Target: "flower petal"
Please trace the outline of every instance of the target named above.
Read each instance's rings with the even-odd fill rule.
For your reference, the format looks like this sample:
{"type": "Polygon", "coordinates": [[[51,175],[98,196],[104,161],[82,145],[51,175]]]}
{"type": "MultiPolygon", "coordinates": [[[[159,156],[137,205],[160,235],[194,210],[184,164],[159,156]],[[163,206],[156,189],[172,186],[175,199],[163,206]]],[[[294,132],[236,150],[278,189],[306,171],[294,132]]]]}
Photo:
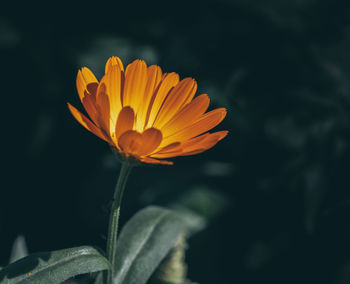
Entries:
{"type": "Polygon", "coordinates": [[[206,94],[202,94],[196,98],[180,110],[176,114],[172,119],[161,128],[162,134],[163,132],[163,137],[167,137],[186,127],[194,122],[206,111],[209,106],[209,102],[210,102],[209,98],[206,94]]]}
{"type": "Polygon", "coordinates": [[[126,154],[132,155],[138,157],[138,158],[152,152],[157,148],[161,141],[162,135],[160,131],[154,128],[146,129],[141,135],[139,132],[132,130],[125,131],[123,134],[121,134],[118,140],[118,144],[122,151],[126,154]]]}
{"type": "Polygon", "coordinates": [[[92,121],[96,124],[97,124],[97,117],[96,102],[96,98],[92,95],[85,91],[85,94],[82,100],[82,103],[85,109],[92,121]]]}
{"type": "Polygon", "coordinates": [[[190,78],[185,78],[176,85],[171,91],[165,100],[157,116],[153,126],[157,128],[160,128],[166,124],[179,110],[186,102],[191,101],[197,89],[197,84],[194,79],[190,78]]]}
{"type": "MultiPolygon", "coordinates": [[[[90,84],[95,85],[95,87],[97,82],[98,84],[98,81],[94,75],[87,67],[83,67],[82,69],[78,71],[76,82],[76,86],[78,91],[79,96],[81,100],[83,99],[85,90],[87,90],[87,86],[90,84]]],[[[88,90],[89,92],[92,90],[88,90]]]]}
{"type": "Polygon", "coordinates": [[[213,128],[221,122],[225,118],[226,114],[226,108],[218,108],[203,115],[195,122],[190,125],[163,139],[162,144],[165,145],[175,142],[180,141],[185,141],[193,137],[195,137],[213,128]]]}
{"type": "Polygon", "coordinates": [[[141,99],[139,99],[143,97],[147,82],[147,66],[145,62],[141,60],[136,60],[126,67],[125,77],[124,92],[122,101],[124,106],[129,106],[133,108],[136,114],[138,113],[139,105],[142,105],[143,103],[141,99]]]}
{"type": "Polygon", "coordinates": [[[171,161],[161,160],[154,159],[149,157],[143,157],[139,159],[141,160],[140,161],[144,163],[153,164],[159,164],[168,165],[172,165],[175,164],[171,161]]]}
{"type": "Polygon", "coordinates": [[[77,121],[88,130],[100,138],[106,141],[106,142],[110,142],[108,140],[94,124],[80,112],[74,107],[71,104],[67,103],[69,109],[72,114],[77,121]]]}
{"type": "Polygon", "coordinates": [[[162,134],[160,130],[153,128],[148,128],[150,129],[147,129],[141,134],[142,138],[142,146],[138,152],[137,154],[141,156],[146,155],[154,151],[160,145],[162,138],[162,134]]]}
{"type": "Polygon", "coordinates": [[[124,68],[122,62],[119,57],[114,56],[109,58],[105,65],[105,74],[107,74],[111,68],[112,67],[116,65],[118,65],[121,71],[124,71],[124,68]]]}
{"type": "Polygon", "coordinates": [[[131,107],[127,106],[128,107],[123,107],[118,116],[118,119],[116,124],[115,133],[115,138],[117,139],[125,132],[129,130],[132,130],[134,123],[135,116],[134,113],[133,109],[131,107]]]}
{"type": "Polygon", "coordinates": [[[174,151],[179,149],[181,145],[181,143],[179,142],[175,142],[173,143],[168,145],[159,149],[160,150],[154,151],[155,152],[151,155],[156,154],[162,154],[171,152],[175,152],[174,151]]]}
{"type": "Polygon", "coordinates": [[[221,131],[213,133],[207,135],[204,139],[199,142],[192,141],[195,139],[190,139],[184,146],[182,156],[192,155],[200,153],[209,149],[216,145],[219,141],[226,137],[228,133],[228,131],[221,131]]]}
{"type": "Polygon", "coordinates": [[[142,137],[140,133],[136,131],[132,130],[128,130],[121,135],[118,140],[118,144],[120,148],[124,153],[129,154],[135,154],[142,146],[142,137]]]}
{"type": "Polygon", "coordinates": [[[115,130],[114,129],[116,124],[117,117],[119,113],[122,108],[121,98],[122,78],[120,66],[117,64],[115,64],[108,67],[108,71],[103,78],[102,77],[101,83],[103,82],[105,84],[106,88],[105,92],[106,92],[109,98],[110,106],[110,111],[111,129],[115,130]]]}
{"type": "Polygon", "coordinates": [[[96,114],[97,120],[97,124],[105,135],[110,136],[111,136],[112,131],[110,129],[110,105],[108,96],[105,91],[106,91],[106,87],[105,89],[104,83],[101,83],[99,87],[96,101],[96,105],[97,115],[96,114]]]}
{"type": "Polygon", "coordinates": [[[160,67],[155,65],[153,65],[148,67],[147,72],[147,82],[143,98],[142,99],[142,106],[139,107],[137,118],[135,125],[136,130],[142,132],[144,129],[146,123],[146,119],[147,115],[149,115],[148,111],[149,107],[152,97],[162,78],[162,71],[160,67]]]}
{"type": "Polygon", "coordinates": [[[85,67],[78,71],[76,83],[79,96],[91,120],[86,117],[72,106],[68,104],[69,109],[75,118],[87,129],[117,148],[121,155],[130,156],[144,163],[157,164],[174,164],[170,161],[163,161],[157,160],[162,158],[197,154],[210,148],[227,135],[227,130],[210,134],[205,132],[214,127],[224,119],[227,111],[223,108],[204,114],[209,105],[209,99],[206,94],[193,99],[198,86],[193,78],[186,78],[179,82],[179,75],[175,73],[163,74],[161,68],[155,65],[147,67],[146,63],[141,60],[136,60],[127,66],[126,72],[119,57],[110,57],[105,66],[105,74],[100,83],[89,69],[85,67]]]}
{"type": "Polygon", "coordinates": [[[166,151],[161,151],[157,153],[151,155],[151,157],[158,158],[167,158],[179,156],[185,156],[197,154],[207,150],[214,146],[227,135],[228,131],[220,131],[213,133],[207,133],[197,137],[190,139],[185,142],[181,143],[181,145],[171,151],[165,152],[166,151]]]}
{"type": "Polygon", "coordinates": [[[180,143],[181,142],[175,142],[163,148],[162,150],[151,155],[153,157],[161,158],[165,158],[179,156],[183,153],[185,148],[194,144],[195,144],[199,145],[204,139],[210,135],[209,133],[205,133],[205,134],[199,136],[180,143]],[[171,145],[176,145],[177,143],[177,146],[168,147],[171,145]]]}
{"type": "Polygon", "coordinates": [[[158,90],[154,93],[149,106],[149,111],[148,109],[149,116],[147,119],[147,127],[145,128],[152,127],[155,119],[159,111],[159,110],[168,94],[171,89],[178,84],[179,80],[179,75],[176,73],[169,73],[171,74],[166,74],[160,84],[158,90]]]}

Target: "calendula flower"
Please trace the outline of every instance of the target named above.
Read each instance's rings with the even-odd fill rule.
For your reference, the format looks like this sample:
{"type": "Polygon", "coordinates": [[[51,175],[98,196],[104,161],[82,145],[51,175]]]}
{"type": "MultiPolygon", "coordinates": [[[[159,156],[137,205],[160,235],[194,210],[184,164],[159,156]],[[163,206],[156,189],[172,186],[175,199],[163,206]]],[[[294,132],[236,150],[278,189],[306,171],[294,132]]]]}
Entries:
{"type": "Polygon", "coordinates": [[[180,81],[178,73],[163,73],[159,66],[153,65],[148,67],[144,61],[136,60],[127,66],[125,70],[121,61],[118,57],[110,57],[105,66],[105,74],[99,83],[91,71],[85,67],[78,71],[76,83],[80,99],[90,119],[80,112],[69,103],[68,106],[75,119],[87,129],[97,136],[109,143],[123,159],[138,161],[153,164],[174,164],[171,162],[160,159],[198,154],[212,147],[227,135],[227,131],[208,133],[208,131],[217,125],[224,119],[226,112],[225,108],[219,108],[206,113],[209,103],[209,98],[205,93],[194,98],[197,88],[195,80],[191,78],[186,78],[180,81]]]}

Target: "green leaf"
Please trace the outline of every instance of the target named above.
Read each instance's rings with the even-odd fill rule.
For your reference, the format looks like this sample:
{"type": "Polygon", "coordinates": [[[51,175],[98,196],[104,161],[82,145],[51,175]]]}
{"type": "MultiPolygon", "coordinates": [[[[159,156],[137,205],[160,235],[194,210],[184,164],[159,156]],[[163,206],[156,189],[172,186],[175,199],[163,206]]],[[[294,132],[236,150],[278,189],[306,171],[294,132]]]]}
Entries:
{"type": "Polygon", "coordinates": [[[99,273],[96,278],[94,284],[103,284],[103,273],[99,273]]]}
{"type": "Polygon", "coordinates": [[[150,206],[140,211],[132,217],[122,230],[117,244],[115,272],[115,276],[113,280],[115,284],[145,284],[156,268],[169,251],[181,234],[185,229],[185,224],[181,218],[173,211],[158,207],[150,206]]]}
{"type": "Polygon", "coordinates": [[[45,252],[33,254],[19,260],[7,266],[0,271],[0,284],[22,284],[26,283],[45,284],[51,284],[60,283],[74,276],[81,274],[109,269],[110,265],[106,258],[99,253],[96,249],[88,246],[80,247],[49,252],[45,252]]]}
{"type": "Polygon", "coordinates": [[[173,205],[173,206],[168,208],[173,209],[182,219],[186,226],[186,236],[187,238],[197,233],[202,230],[207,226],[207,220],[193,211],[184,207],[173,205]]]}
{"type": "Polygon", "coordinates": [[[20,235],[15,240],[12,247],[10,259],[9,263],[12,263],[28,255],[28,252],[26,244],[25,239],[24,237],[20,235]]]}

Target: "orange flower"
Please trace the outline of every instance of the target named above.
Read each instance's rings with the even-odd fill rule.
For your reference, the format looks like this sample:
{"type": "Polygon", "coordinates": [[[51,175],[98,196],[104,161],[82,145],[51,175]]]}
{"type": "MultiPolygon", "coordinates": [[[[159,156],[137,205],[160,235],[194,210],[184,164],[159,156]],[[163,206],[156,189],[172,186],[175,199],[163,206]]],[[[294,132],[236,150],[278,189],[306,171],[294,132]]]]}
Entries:
{"type": "Polygon", "coordinates": [[[144,163],[159,164],[173,164],[172,162],[159,159],[198,154],[212,147],[227,135],[227,131],[222,131],[211,133],[205,133],[221,122],[226,114],[225,108],[219,108],[205,113],[209,105],[209,98],[205,93],[194,98],[197,87],[195,80],[187,77],[179,82],[179,75],[175,73],[163,73],[159,66],[153,65],[148,67],[144,61],[136,60],[127,66],[125,72],[121,60],[117,57],[110,57],[105,66],[105,74],[99,83],[91,71],[85,67],[78,71],[76,83],[80,99],[90,119],[68,103],[68,107],[77,121],[94,134],[109,143],[123,159],[136,160],[144,163]]]}

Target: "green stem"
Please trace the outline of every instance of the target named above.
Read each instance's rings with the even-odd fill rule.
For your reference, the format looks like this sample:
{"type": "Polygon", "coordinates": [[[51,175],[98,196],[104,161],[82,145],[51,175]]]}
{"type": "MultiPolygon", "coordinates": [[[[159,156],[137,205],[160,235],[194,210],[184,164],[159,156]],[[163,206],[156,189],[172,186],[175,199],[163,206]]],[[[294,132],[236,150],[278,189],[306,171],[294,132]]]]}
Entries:
{"type": "Polygon", "coordinates": [[[113,201],[110,214],[108,234],[106,251],[107,255],[107,259],[108,259],[111,265],[111,270],[105,273],[104,282],[106,284],[111,284],[114,276],[115,264],[115,258],[117,241],[118,225],[120,210],[120,206],[124,189],[126,184],[127,179],[130,173],[132,166],[126,162],[124,162],[121,169],[117,184],[115,189],[113,201]]]}

